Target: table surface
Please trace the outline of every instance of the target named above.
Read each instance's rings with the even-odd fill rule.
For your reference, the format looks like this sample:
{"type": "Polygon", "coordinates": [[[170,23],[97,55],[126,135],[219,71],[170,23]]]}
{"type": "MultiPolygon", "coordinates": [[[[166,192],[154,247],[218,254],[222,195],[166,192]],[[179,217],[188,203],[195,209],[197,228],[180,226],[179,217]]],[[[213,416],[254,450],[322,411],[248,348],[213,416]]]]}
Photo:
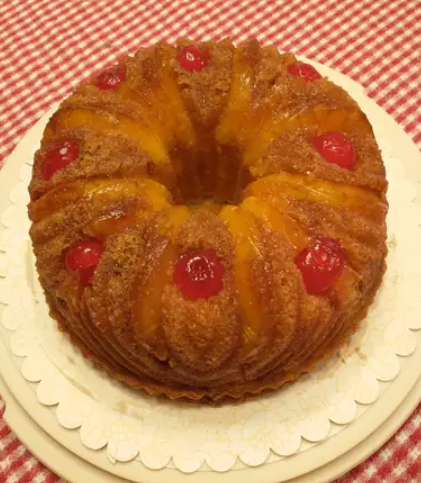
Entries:
{"type": "MultiPolygon", "coordinates": [[[[256,36],[261,43],[269,43],[323,63],[348,75],[364,86],[368,95],[391,114],[421,149],[421,0],[290,0],[285,1],[195,0],[147,1],[127,0],[0,0],[0,167],[24,134],[45,112],[52,104],[69,94],[83,78],[93,70],[113,62],[116,57],[141,45],[150,45],[161,39],[173,41],[179,37],[188,37],[194,40],[229,37],[237,41],[256,36]]],[[[340,479],[336,483],[421,482],[421,404],[399,432],[380,450],[368,460],[340,479]]],[[[52,483],[60,480],[33,457],[18,440],[0,417],[0,483],[52,483]]]]}

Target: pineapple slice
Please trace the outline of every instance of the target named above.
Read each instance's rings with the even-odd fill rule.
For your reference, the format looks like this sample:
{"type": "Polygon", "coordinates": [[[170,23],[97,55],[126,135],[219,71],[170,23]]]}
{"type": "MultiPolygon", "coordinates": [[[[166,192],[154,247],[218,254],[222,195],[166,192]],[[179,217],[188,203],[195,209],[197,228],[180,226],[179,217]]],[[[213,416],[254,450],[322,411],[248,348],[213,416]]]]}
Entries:
{"type": "Polygon", "coordinates": [[[109,236],[125,229],[133,225],[137,222],[137,217],[129,214],[129,210],[124,208],[112,209],[110,212],[94,221],[92,224],[84,226],[82,230],[85,235],[96,238],[104,239],[109,236]]]}
{"type": "Polygon", "coordinates": [[[123,83],[119,86],[116,92],[124,98],[130,99],[139,104],[146,117],[147,123],[158,136],[171,156],[171,164],[178,179],[178,184],[182,197],[186,199],[196,199],[199,195],[199,178],[197,172],[196,148],[197,144],[196,134],[178,87],[173,77],[173,70],[172,65],[174,54],[174,48],[166,44],[160,44],[156,50],[156,60],[148,59],[150,62],[146,67],[139,92],[123,83]]]}
{"type": "Polygon", "coordinates": [[[50,123],[49,128],[56,133],[62,130],[81,127],[85,127],[102,131],[111,131],[120,133],[129,136],[138,142],[139,146],[154,160],[157,165],[169,164],[170,162],[167,151],[162,143],[153,130],[123,114],[100,112],[89,109],[84,109],[63,110],[56,113],[50,123]]]}
{"type": "Polygon", "coordinates": [[[161,360],[166,360],[168,356],[168,349],[166,345],[163,329],[161,324],[162,312],[162,294],[165,286],[169,279],[169,272],[176,256],[174,248],[168,240],[160,247],[160,251],[157,258],[150,269],[149,278],[144,282],[140,281],[134,285],[135,287],[132,297],[132,309],[133,331],[137,340],[148,350],[155,354],[156,357],[161,360]]]}
{"type": "MultiPolygon", "coordinates": [[[[306,248],[309,243],[309,239],[308,235],[298,222],[288,215],[289,210],[287,209],[288,203],[286,200],[277,200],[276,207],[270,203],[253,197],[248,197],[239,205],[244,209],[249,211],[269,225],[272,229],[281,231],[286,237],[295,249],[297,254],[306,248]]],[[[342,273],[335,283],[338,287],[338,291],[346,294],[350,292],[352,285],[355,281],[355,274],[347,263],[345,265],[342,273]]]]}
{"type": "Polygon", "coordinates": [[[283,207],[281,203],[277,204],[276,207],[265,201],[252,196],[245,199],[240,206],[244,209],[252,213],[271,227],[275,231],[279,231],[283,233],[293,247],[299,252],[307,246],[308,242],[308,237],[306,233],[302,228],[299,223],[288,215],[288,210],[286,210],[287,202],[285,202],[283,207]]]}
{"type": "Polygon", "coordinates": [[[170,136],[172,136],[172,144],[174,151],[172,157],[172,161],[175,171],[178,176],[178,181],[180,189],[185,199],[197,199],[200,195],[200,181],[198,173],[198,160],[196,156],[196,136],[189,116],[186,110],[177,85],[173,78],[171,62],[173,58],[173,48],[166,44],[161,44],[157,50],[158,58],[160,81],[152,86],[156,101],[162,111],[165,123],[169,126],[170,136]]]}
{"type": "Polygon", "coordinates": [[[247,119],[251,104],[253,86],[254,82],[253,51],[244,50],[237,48],[233,57],[232,80],[226,109],[216,129],[216,139],[219,146],[219,158],[216,168],[216,185],[213,196],[220,202],[231,202],[236,199],[241,187],[245,173],[241,161],[241,152],[243,144],[243,132],[249,125],[247,119]]]}
{"type": "Polygon", "coordinates": [[[251,269],[253,260],[260,260],[264,264],[264,258],[259,249],[258,231],[252,215],[246,211],[234,206],[224,206],[219,215],[234,238],[235,246],[235,278],[239,311],[243,325],[243,337],[242,348],[245,358],[250,358],[260,350],[265,342],[270,326],[270,318],[265,310],[265,306],[259,299],[258,291],[256,290],[254,277],[251,269]]]}
{"type": "Polygon", "coordinates": [[[180,225],[191,216],[191,210],[185,206],[180,205],[178,206],[173,206],[169,208],[165,215],[160,221],[157,228],[158,235],[169,237],[173,242],[177,230],[180,225]]]}
{"type": "Polygon", "coordinates": [[[102,201],[117,202],[123,199],[134,198],[140,198],[146,202],[146,208],[154,211],[158,211],[168,207],[171,201],[171,196],[166,188],[161,184],[149,179],[143,178],[135,178],[130,180],[126,179],[104,179],[82,182],[73,182],[57,188],[49,192],[40,199],[29,204],[29,214],[31,219],[36,222],[49,215],[69,205],[82,199],[89,201],[102,201]]]}
{"type": "Polygon", "coordinates": [[[136,336],[146,348],[154,353],[158,359],[165,360],[169,357],[161,322],[162,316],[162,295],[165,285],[170,281],[172,273],[171,269],[176,257],[176,253],[173,242],[177,228],[192,214],[188,208],[180,206],[170,207],[157,226],[158,233],[169,238],[163,239],[158,256],[152,262],[146,281],[141,280],[133,286],[135,287],[132,296],[132,311],[134,323],[133,329],[136,336]]]}
{"type": "Polygon", "coordinates": [[[291,196],[297,199],[321,202],[340,207],[347,208],[354,210],[365,216],[374,217],[380,213],[383,205],[379,197],[367,190],[358,187],[345,184],[323,181],[313,177],[294,174],[284,174],[270,175],[252,183],[247,188],[245,192],[245,196],[253,196],[276,204],[287,197],[291,196]]]}
{"type": "Polygon", "coordinates": [[[140,105],[142,113],[145,117],[147,124],[152,127],[169,151],[177,141],[187,147],[192,148],[195,144],[195,133],[182,99],[177,85],[172,76],[171,61],[173,54],[173,48],[167,45],[162,44],[160,47],[160,62],[157,62],[157,70],[152,82],[142,84],[142,88],[138,91],[129,86],[127,82],[121,83],[115,91],[121,97],[132,101],[140,105]]]}
{"type": "Polygon", "coordinates": [[[163,114],[160,109],[156,104],[153,92],[148,86],[142,86],[142,91],[138,91],[130,87],[125,81],[116,88],[115,92],[124,99],[134,102],[140,106],[140,110],[145,119],[146,124],[151,127],[157,134],[162,143],[168,148],[173,138],[171,127],[164,120],[163,114]]]}
{"type": "Polygon", "coordinates": [[[366,132],[371,132],[371,127],[365,116],[360,110],[330,109],[320,105],[308,111],[301,111],[293,115],[289,113],[281,114],[272,113],[270,116],[266,114],[261,122],[260,128],[255,130],[255,135],[249,137],[250,140],[245,148],[244,161],[245,165],[249,166],[262,157],[273,140],[277,138],[281,133],[285,131],[307,126],[315,126],[318,133],[333,131],[346,131],[353,128],[366,132]]]}
{"type": "Polygon", "coordinates": [[[195,133],[193,127],[177,85],[173,77],[171,64],[175,50],[167,44],[161,44],[159,48],[160,59],[160,82],[152,87],[156,101],[162,110],[166,121],[170,127],[170,130],[183,145],[191,148],[196,144],[195,133]]]}
{"type": "Polygon", "coordinates": [[[253,75],[251,63],[244,59],[240,49],[236,49],[233,60],[232,82],[229,95],[227,108],[217,128],[216,137],[219,144],[230,144],[235,142],[244,122],[244,117],[250,109],[253,83],[253,75]]]}

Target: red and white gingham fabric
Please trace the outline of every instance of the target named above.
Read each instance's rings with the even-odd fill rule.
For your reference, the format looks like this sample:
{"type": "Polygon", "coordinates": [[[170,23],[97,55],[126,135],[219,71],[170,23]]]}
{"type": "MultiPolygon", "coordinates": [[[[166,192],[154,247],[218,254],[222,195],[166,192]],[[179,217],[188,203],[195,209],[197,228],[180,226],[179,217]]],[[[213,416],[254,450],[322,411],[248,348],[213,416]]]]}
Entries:
{"type": "MultiPolygon", "coordinates": [[[[112,62],[116,57],[141,45],[150,45],[160,39],[172,41],[179,37],[189,37],[196,40],[229,36],[238,41],[252,37],[311,58],[343,72],[362,84],[368,93],[398,121],[421,148],[421,0],[292,0],[288,1],[192,0],[0,0],[0,166],[24,134],[54,102],[63,98],[93,70],[112,62]]],[[[421,404],[409,420],[387,444],[367,461],[340,479],[340,483],[421,482],[421,404]]],[[[30,455],[0,418],[0,483],[52,483],[60,480],[30,455]]]]}

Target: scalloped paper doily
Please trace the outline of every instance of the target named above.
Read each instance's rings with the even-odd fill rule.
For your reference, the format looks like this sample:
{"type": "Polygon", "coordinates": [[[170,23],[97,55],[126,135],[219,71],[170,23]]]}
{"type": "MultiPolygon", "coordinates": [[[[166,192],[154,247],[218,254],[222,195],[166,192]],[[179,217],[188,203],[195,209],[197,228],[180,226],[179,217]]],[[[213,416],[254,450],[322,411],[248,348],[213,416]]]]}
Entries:
{"type": "Polygon", "coordinates": [[[164,400],[133,391],[99,371],[72,346],[67,337],[57,330],[55,322],[50,319],[42,291],[38,283],[28,234],[29,224],[26,206],[28,199],[27,188],[31,174],[31,165],[23,165],[20,174],[21,182],[10,191],[11,204],[1,216],[5,228],[0,237],[0,302],[6,305],[2,318],[3,327],[13,332],[10,338],[10,347],[13,354],[24,358],[21,371],[27,381],[38,383],[36,389],[39,403],[54,408],[58,423],[66,428],[79,430],[81,443],[93,450],[105,449],[111,462],[138,460],[151,469],[174,467],[184,472],[206,470],[225,471],[242,466],[257,466],[302,451],[332,435],[348,424],[379,396],[379,381],[391,382],[399,372],[399,356],[408,356],[415,350],[417,333],[413,331],[421,328],[421,301],[417,293],[421,272],[421,258],[416,255],[421,243],[421,208],[414,203],[416,192],[415,186],[404,178],[403,164],[391,157],[387,141],[375,128],[387,170],[390,184],[388,195],[390,206],[388,217],[389,243],[388,269],[376,300],[367,318],[345,348],[324,365],[283,390],[248,402],[212,407],[164,400]]]}

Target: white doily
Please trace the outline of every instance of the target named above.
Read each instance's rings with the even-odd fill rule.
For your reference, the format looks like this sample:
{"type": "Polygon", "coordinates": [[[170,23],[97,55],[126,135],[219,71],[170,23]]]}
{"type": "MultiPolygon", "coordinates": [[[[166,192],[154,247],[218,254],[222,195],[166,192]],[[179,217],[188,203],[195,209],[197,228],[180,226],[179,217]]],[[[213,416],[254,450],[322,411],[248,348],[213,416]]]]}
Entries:
{"type": "Polygon", "coordinates": [[[377,298],[368,316],[347,346],[327,363],[282,391],[240,404],[228,404],[217,408],[163,400],[131,390],[94,368],[69,342],[66,336],[58,332],[55,322],[51,320],[36,277],[28,234],[29,224],[26,205],[28,201],[27,187],[31,174],[30,160],[20,169],[21,182],[10,191],[11,204],[0,218],[5,228],[0,237],[0,302],[6,305],[2,318],[3,327],[11,331],[10,347],[13,354],[25,358],[20,370],[27,381],[36,382],[37,395],[41,404],[53,407],[59,424],[66,428],[79,430],[82,444],[93,450],[105,449],[111,461],[125,462],[136,458],[149,468],[175,467],[184,472],[203,470],[225,471],[242,465],[257,466],[303,450],[335,433],[351,421],[379,396],[379,381],[391,382],[399,372],[399,356],[408,356],[415,350],[417,333],[412,331],[421,328],[421,299],[417,292],[421,275],[421,258],[417,255],[421,242],[421,209],[414,203],[416,187],[405,179],[402,163],[392,157],[386,139],[376,130],[378,142],[382,149],[390,183],[388,195],[390,206],[388,218],[389,242],[388,270],[377,298]]]}

